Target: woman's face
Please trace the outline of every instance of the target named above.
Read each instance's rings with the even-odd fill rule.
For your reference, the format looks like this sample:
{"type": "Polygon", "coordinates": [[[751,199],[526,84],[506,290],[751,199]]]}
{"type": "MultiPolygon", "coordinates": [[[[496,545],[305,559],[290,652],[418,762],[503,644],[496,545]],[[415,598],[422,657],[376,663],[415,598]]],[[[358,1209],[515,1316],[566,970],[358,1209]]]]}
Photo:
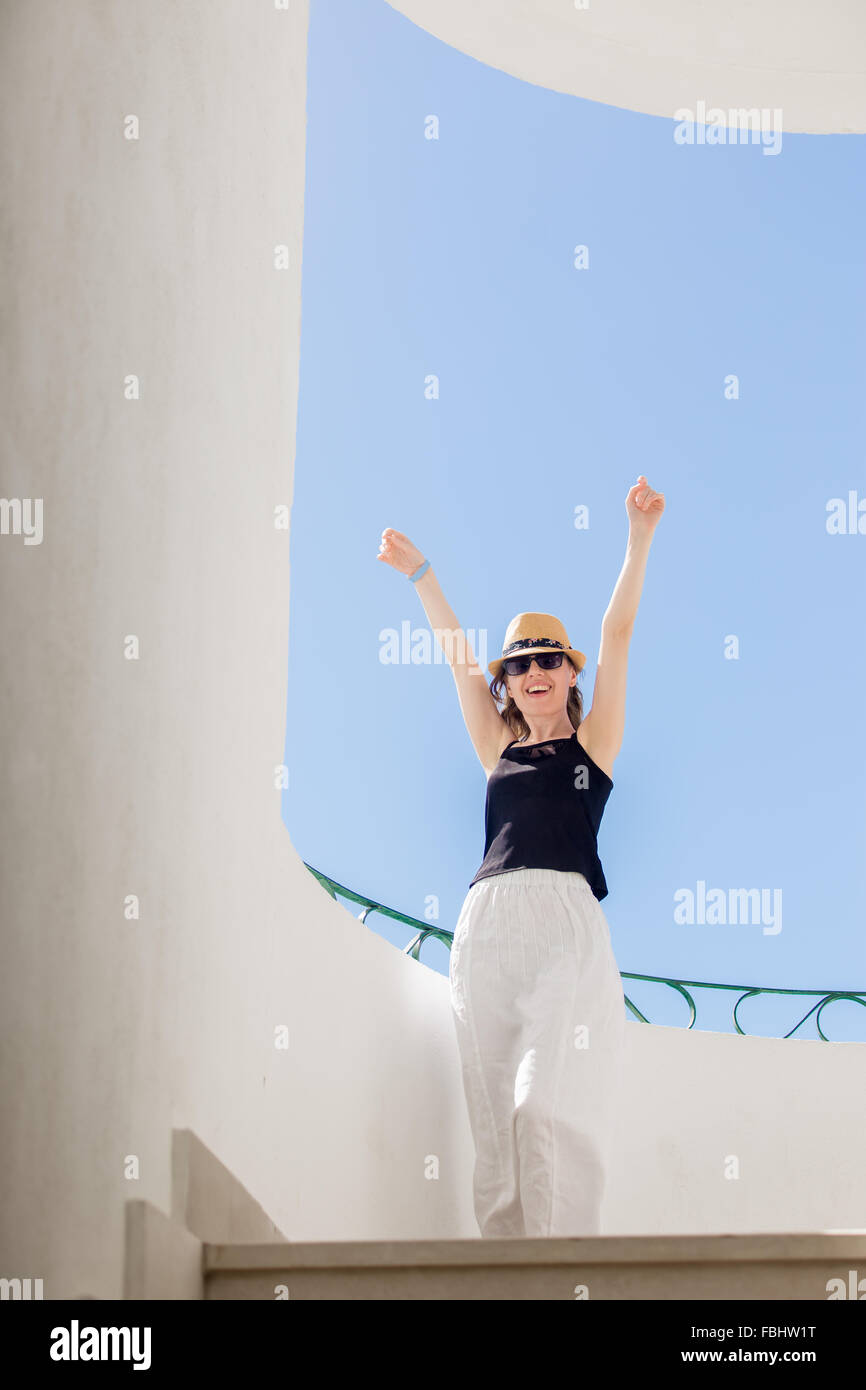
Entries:
{"type": "Polygon", "coordinates": [[[525,717],[532,711],[540,711],[548,717],[565,708],[570,687],[576,684],[577,674],[569,658],[564,657],[560,666],[552,670],[540,669],[534,655],[529,670],[521,676],[505,676],[506,690],[525,717]],[[529,693],[540,687],[544,689],[537,694],[529,693]]]}

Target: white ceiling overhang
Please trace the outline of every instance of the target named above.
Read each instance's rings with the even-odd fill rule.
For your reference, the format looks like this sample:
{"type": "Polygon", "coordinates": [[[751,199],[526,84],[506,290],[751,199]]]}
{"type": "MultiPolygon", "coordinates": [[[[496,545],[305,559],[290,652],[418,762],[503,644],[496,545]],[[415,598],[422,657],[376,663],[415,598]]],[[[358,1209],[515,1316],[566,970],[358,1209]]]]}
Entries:
{"type": "Polygon", "coordinates": [[[538,86],[621,108],[674,119],[676,111],[780,110],[779,130],[806,133],[860,133],[866,131],[866,0],[699,0],[587,0],[535,0],[387,0],[391,7],[443,42],[485,64],[538,86]]]}

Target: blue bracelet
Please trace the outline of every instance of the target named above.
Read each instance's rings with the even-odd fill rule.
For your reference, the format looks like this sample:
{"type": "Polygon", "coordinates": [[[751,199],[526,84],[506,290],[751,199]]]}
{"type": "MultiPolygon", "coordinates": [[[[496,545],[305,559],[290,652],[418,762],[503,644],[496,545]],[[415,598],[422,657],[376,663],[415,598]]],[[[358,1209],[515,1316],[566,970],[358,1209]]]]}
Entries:
{"type": "Polygon", "coordinates": [[[427,559],[422,564],[414,573],[408,576],[413,583],[420,579],[426,572],[429,567],[431,562],[427,559]]]}

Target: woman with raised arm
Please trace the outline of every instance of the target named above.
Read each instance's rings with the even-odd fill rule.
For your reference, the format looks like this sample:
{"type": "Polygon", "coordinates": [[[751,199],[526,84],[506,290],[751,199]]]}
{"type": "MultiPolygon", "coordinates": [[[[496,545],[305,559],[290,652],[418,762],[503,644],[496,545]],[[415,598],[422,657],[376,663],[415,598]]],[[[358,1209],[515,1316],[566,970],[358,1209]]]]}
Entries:
{"type": "Polygon", "coordinates": [[[604,617],[591,710],[583,718],[578,676],[587,658],[571,646],[564,625],[550,613],[519,613],[507,628],[501,656],[489,664],[489,687],[429,562],[405,535],[388,527],[383,533],[378,558],[411,578],[451,668],[468,733],[487,778],[484,858],[468,889],[454,932],[450,962],[450,990],[467,1104],[476,1152],[473,1191],[476,1218],[483,1237],[590,1235],[599,1233],[625,1027],[624,995],[601,901],[608,891],[597,849],[597,836],[624,730],[628,648],[640,598],[651,541],[665,503],[641,475],[626,497],[629,532],[625,561],[604,617]]]}

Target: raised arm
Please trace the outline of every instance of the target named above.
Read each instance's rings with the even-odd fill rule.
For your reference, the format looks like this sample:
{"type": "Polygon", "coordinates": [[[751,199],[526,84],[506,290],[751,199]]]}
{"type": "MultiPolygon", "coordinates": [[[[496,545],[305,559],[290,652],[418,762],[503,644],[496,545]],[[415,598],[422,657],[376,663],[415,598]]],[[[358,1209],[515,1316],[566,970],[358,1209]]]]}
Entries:
{"type": "MultiPolygon", "coordinates": [[[[502,748],[511,736],[509,728],[499,711],[489,688],[487,675],[479,666],[467,637],[445,597],[432,565],[414,585],[436,638],[448,662],[454,678],[462,714],[475,751],[486,773],[490,772],[498,760],[502,748]]],[[[425,557],[403,533],[387,527],[383,532],[378,558],[408,576],[422,564],[425,557]]]]}
{"type": "Polygon", "coordinates": [[[594,760],[605,770],[610,771],[620,750],[624,733],[628,655],[629,646],[642,590],[649,551],[655,529],[664,510],[664,496],[650,488],[644,475],[640,475],[637,482],[629,491],[625,503],[629,521],[629,530],[625,560],[602,622],[601,639],[591,708],[582,722],[585,744],[594,760]]]}

